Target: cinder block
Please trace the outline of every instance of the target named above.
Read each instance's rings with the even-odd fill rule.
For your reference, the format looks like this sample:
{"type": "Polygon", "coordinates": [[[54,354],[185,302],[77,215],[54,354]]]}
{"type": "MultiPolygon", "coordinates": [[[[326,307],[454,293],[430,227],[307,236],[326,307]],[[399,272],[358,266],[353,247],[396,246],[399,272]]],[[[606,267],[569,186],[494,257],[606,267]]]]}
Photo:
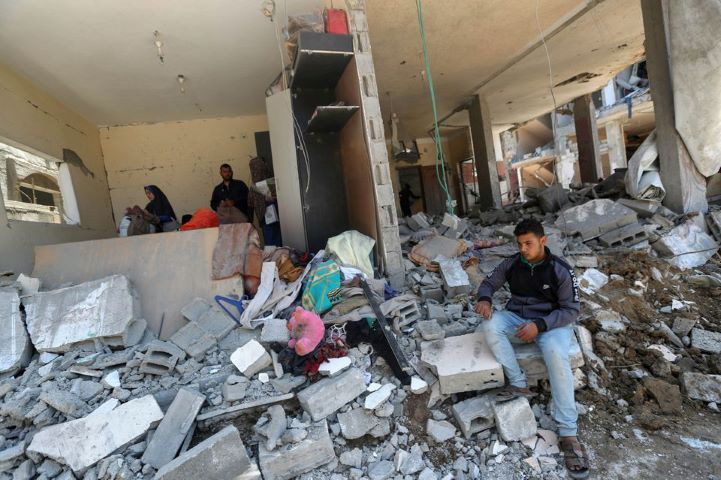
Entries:
{"type": "Polygon", "coordinates": [[[638,223],[633,223],[618,229],[610,231],[599,237],[600,244],[606,247],[616,247],[631,246],[648,239],[648,234],[642,225],[638,223]]]}
{"type": "Polygon", "coordinates": [[[224,312],[217,308],[211,307],[202,315],[197,322],[199,326],[217,340],[224,338],[231,330],[232,330],[239,325],[224,312]]]}
{"type": "Polygon", "coordinates": [[[184,351],[172,343],[156,340],[150,343],[139,368],[140,372],[157,375],[165,375],[173,371],[177,362],[185,359],[186,355],[184,351]]]}
{"type": "Polygon", "coordinates": [[[314,421],[318,421],[333,413],[365,392],[366,387],[363,374],[358,368],[352,368],[336,377],[322,379],[299,392],[297,397],[301,406],[310,414],[314,421]]]}
{"type": "Polygon", "coordinates": [[[494,416],[493,403],[488,395],[481,395],[455,404],[452,408],[453,415],[465,437],[468,439],[475,433],[486,430],[492,427],[495,423],[494,416]]]}
{"type": "Polygon", "coordinates": [[[421,346],[421,360],[427,365],[432,368],[438,377],[441,393],[446,395],[460,392],[482,390],[498,387],[504,385],[504,376],[502,368],[487,345],[483,333],[477,332],[471,334],[456,336],[430,342],[424,342],[421,346]]]}
{"type": "Polygon", "coordinates": [[[206,351],[213,347],[217,344],[216,339],[202,328],[195,322],[190,322],[170,337],[170,341],[185,351],[190,356],[197,359],[202,357],[206,351]]]}

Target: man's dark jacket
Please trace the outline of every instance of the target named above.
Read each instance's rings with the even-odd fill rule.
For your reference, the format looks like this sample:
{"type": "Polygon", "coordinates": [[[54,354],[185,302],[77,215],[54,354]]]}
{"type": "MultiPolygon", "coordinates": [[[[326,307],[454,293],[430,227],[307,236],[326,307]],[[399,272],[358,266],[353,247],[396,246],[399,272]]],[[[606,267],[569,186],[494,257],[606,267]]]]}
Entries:
{"type": "Polygon", "coordinates": [[[572,268],[562,259],[554,255],[546,247],[546,257],[541,263],[531,266],[519,253],[503,261],[482,283],[478,291],[478,300],[492,302],[492,296],[504,283],[508,282],[512,296],[505,308],[525,319],[533,321],[537,325],[540,332],[568,325],[575,321],[580,310],[580,299],[577,279],[572,268]]]}
{"type": "Polygon", "coordinates": [[[216,211],[221,201],[228,199],[234,201],[234,206],[244,213],[248,219],[252,219],[250,210],[248,204],[248,197],[249,189],[243,181],[231,179],[228,187],[222,182],[216,186],[213,191],[210,205],[213,210],[216,211]]]}

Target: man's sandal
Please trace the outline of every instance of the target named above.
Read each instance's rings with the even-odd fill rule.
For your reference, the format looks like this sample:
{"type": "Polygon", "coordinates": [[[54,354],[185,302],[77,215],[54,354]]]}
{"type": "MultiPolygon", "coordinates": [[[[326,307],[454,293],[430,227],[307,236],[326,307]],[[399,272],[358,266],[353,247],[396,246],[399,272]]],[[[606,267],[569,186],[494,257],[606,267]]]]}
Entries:
{"type": "Polygon", "coordinates": [[[518,398],[522,397],[531,398],[538,395],[534,393],[528,388],[511,386],[509,385],[490,392],[493,396],[494,401],[500,403],[512,400],[518,398]]]}
{"type": "Polygon", "coordinates": [[[560,448],[564,455],[565,463],[569,476],[574,479],[580,480],[588,478],[590,473],[587,453],[584,446],[576,439],[567,439],[563,438],[560,443],[560,448]]]}

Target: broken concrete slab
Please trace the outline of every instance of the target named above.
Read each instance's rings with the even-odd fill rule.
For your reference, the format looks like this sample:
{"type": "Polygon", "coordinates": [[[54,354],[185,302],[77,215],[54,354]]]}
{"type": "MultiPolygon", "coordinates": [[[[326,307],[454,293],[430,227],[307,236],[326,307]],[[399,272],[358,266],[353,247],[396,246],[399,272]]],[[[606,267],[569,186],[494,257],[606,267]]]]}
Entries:
{"type": "Polygon", "coordinates": [[[527,398],[521,397],[509,401],[496,403],[493,406],[495,422],[497,430],[505,442],[518,441],[537,435],[537,429],[536,420],[527,398]]]}
{"type": "Polygon", "coordinates": [[[138,371],[144,373],[158,375],[163,375],[172,373],[177,363],[185,359],[186,355],[184,351],[172,343],[158,340],[155,340],[149,344],[138,371]]]}
{"type": "Polygon", "coordinates": [[[102,279],[84,283],[75,286],[39,293],[24,300],[27,328],[34,346],[40,352],[65,352],[76,346],[93,345],[96,340],[111,346],[131,346],[139,342],[145,332],[146,322],[141,318],[140,305],[136,294],[126,276],[114,275],[102,279]]]}
{"type": "Polygon", "coordinates": [[[465,437],[468,439],[475,433],[491,428],[495,423],[494,412],[491,399],[486,394],[455,403],[452,408],[453,415],[465,437]]]}
{"type": "Polygon", "coordinates": [[[181,388],[157,428],[142,457],[142,462],[159,469],[174,459],[206,398],[202,393],[186,388],[181,388]]]}
{"type": "Polygon", "coordinates": [[[426,432],[433,438],[435,442],[440,443],[447,441],[454,437],[456,433],[456,428],[450,423],[444,420],[442,421],[438,421],[428,418],[426,426],[426,432]]]}
{"type": "Polygon", "coordinates": [[[579,236],[584,242],[600,236],[609,231],[620,228],[637,221],[637,215],[632,209],[608,199],[595,199],[563,211],[556,220],[555,225],[568,236],[579,236]]]}
{"type": "Polygon", "coordinates": [[[224,420],[235,418],[243,414],[244,411],[254,409],[258,407],[282,402],[291,399],[296,396],[292,393],[275,396],[264,397],[230,407],[207,411],[197,416],[197,421],[209,424],[224,420]]]}
{"type": "Polygon", "coordinates": [[[721,353],[721,333],[696,328],[691,329],[691,346],[705,352],[714,354],[721,353]]]}
{"type": "Polygon", "coordinates": [[[257,373],[266,368],[272,365],[272,360],[270,356],[263,346],[255,340],[251,340],[243,346],[239,348],[230,356],[230,360],[243,375],[250,379],[257,373]]]}
{"type": "Polygon", "coordinates": [[[356,408],[344,413],[338,413],[337,418],[344,438],[350,440],[354,440],[362,437],[368,433],[379,424],[380,420],[372,411],[362,408],[356,408]]]}
{"type": "Polygon", "coordinates": [[[4,373],[11,374],[28,365],[32,356],[33,350],[22,316],[20,309],[20,298],[16,292],[4,291],[0,291],[0,373],[4,373]]]}
{"type": "Polygon", "coordinates": [[[502,386],[504,382],[504,376],[502,368],[487,345],[483,333],[478,332],[470,334],[457,336],[431,342],[424,342],[421,346],[421,360],[433,370],[438,377],[441,394],[450,394],[468,391],[481,390],[502,386]]]}
{"type": "Polygon", "coordinates": [[[321,375],[332,377],[336,376],[344,371],[349,368],[352,364],[352,360],[347,356],[343,357],[335,358],[330,358],[325,361],[319,366],[318,371],[321,375]]]}
{"type": "Polygon", "coordinates": [[[422,321],[416,322],[416,328],[419,333],[423,339],[427,341],[440,340],[445,337],[445,331],[434,318],[433,320],[422,321]]]}
{"type": "Polygon", "coordinates": [[[153,480],[184,480],[191,479],[224,480],[237,477],[250,468],[250,460],[239,433],[235,426],[229,425],[214,435],[208,438],[165,465],[156,474],[153,480]]]}
{"type": "Polygon", "coordinates": [[[298,393],[298,399],[304,410],[310,414],[314,421],[318,421],[333,413],[346,404],[354,400],[366,390],[364,378],[362,371],[356,368],[352,368],[336,377],[323,379],[309,386],[298,393]]]}
{"type": "Polygon", "coordinates": [[[688,396],[693,399],[708,402],[721,402],[721,375],[710,375],[692,372],[684,372],[681,377],[681,382],[688,396]]]}
{"type": "Polygon", "coordinates": [[[264,343],[279,343],[286,345],[290,338],[290,333],[288,329],[288,322],[283,319],[277,319],[273,318],[265,321],[261,330],[260,341],[264,343]]]}
{"type": "Polygon", "coordinates": [[[261,442],[258,455],[260,469],[265,480],[287,480],[337,459],[336,458],[326,421],[324,421],[309,426],[308,435],[302,442],[282,446],[270,452],[261,442]]]}
{"type": "Polygon", "coordinates": [[[190,322],[181,328],[168,339],[187,353],[191,357],[198,359],[204,355],[206,351],[213,347],[217,344],[216,338],[211,335],[202,328],[195,322],[190,322]]]}
{"type": "Polygon", "coordinates": [[[85,414],[88,408],[86,403],[76,395],[70,392],[61,390],[56,388],[42,392],[39,399],[54,409],[66,415],[77,418],[85,414]]]}
{"type": "Polygon", "coordinates": [[[152,395],[148,395],[119,405],[117,399],[106,402],[86,417],[47,427],[36,434],[28,448],[28,451],[48,457],[70,467],[73,471],[77,472],[89,467],[118,449],[133,442],[142,436],[157,422],[163,418],[163,413],[152,395]],[[60,437],[63,441],[59,442],[60,437]]]}
{"type": "Polygon", "coordinates": [[[364,408],[370,410],[374,410],[389,399],[392,393],[396,388],[396,386],[392,384],[385,384],[379,389],[369,394],[365,399],[364,404],[364,408]]]}
{"type": "Polygon", "coordinates": [[[677,267],[683,269],[694,268],[704,264],[715,255],[719,247],[713,237],[709,235],[691,219],[675,227],[651,245],[665,261],[677,267]]]}

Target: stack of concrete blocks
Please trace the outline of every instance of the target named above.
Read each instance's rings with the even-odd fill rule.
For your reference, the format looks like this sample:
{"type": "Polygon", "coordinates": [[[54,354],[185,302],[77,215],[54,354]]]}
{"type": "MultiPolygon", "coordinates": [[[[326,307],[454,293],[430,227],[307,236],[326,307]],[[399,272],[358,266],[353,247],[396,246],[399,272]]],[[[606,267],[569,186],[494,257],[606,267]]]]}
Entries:
{"type": "Polygon", "coordinates": [[[0,372],[10,375],[29,364],[33,351],[22,317],[20,309],[20,298],[16,291],[0,291],[0,372]]]}
{"type": "Polygon", "coordinates": [[[399,233],[395,199],[390,171],[381,110],[370,43],[368,24],[365,9],[365,0],[347,0],[346,4],[349,17],[350,32],[353,37],[355,58],[361,91],[361,110],[370,160],[372,177],[375,191],[376,211],[379,238],[377,242],[383,262],[383,269],[393,288],[400,289],[405,285],[405,273],[399,233]]]}
{"type": "Polygon", "coordinates": [[[180,311],[189,322],[171,336],[169,340],[183,350],[190,356],[196,359],[202,358],[205,352],[214,346],[237,326],[236,322],[227,316],[224,312],[200,298],[196,298],[180,311]]]}
{"type": "Polygon", "coordinates": [[[75,348],[88,347],[94,349],[97,343],[113,346],[127,347],[137,344],[145,334],[146,322],[141,316],[139,300],[127,277],[120,275],[113,276],[61,289],[38,293],[24,300],[27,328],[33,344],[38,352],[50,352],[63,353],[75,348]]]}

